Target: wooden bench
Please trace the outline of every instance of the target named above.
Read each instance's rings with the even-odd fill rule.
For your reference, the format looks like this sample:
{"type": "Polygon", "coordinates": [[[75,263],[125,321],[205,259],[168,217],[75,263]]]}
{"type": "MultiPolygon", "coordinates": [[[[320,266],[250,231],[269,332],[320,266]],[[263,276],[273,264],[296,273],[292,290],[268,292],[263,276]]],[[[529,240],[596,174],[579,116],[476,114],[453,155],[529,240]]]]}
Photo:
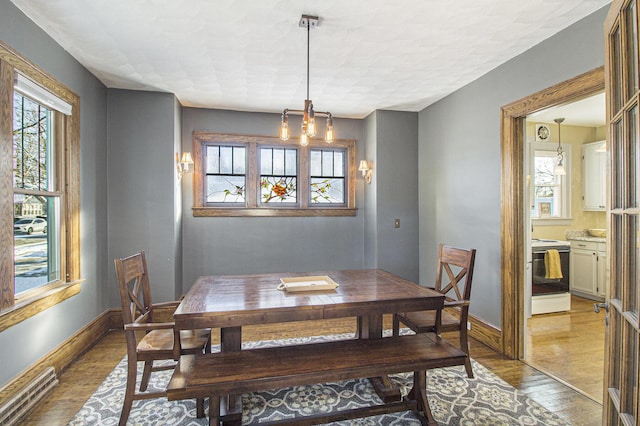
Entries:
{"type": "Polygon", "coordinates": [[[381,376],[414,371],[413,388],[404,400],[326,414],[285,420],[276,423],[316,424],[403,411],[415,411],[423,424],[435,425],[426,396],[426,370],[441,367],[464,365],[468,355],[446,341],[428,333],[422,334],[373,339],[344,340],[302,345],[286,346],[181,357],[167,388],[168,399],[173,400],[209,397],[209,424],[218,426],[223,421],[241,419],[241,414],[220,415],[220,401],[230,395],[295,386],[381,376]]]}

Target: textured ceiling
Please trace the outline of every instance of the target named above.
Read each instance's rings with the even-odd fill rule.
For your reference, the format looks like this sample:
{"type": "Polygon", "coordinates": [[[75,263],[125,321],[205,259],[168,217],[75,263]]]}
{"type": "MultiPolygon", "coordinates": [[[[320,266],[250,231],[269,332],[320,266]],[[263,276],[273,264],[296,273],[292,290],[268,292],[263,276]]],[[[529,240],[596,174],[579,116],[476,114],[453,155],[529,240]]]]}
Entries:
{"type": "Polygon", "coordinates": [[[377,109],[418,111],[431,104],[605,5],[610,0],[361,0],[134,0],[10,0],[108,87],[172,92],[186,106],[280,113],[285,108],[301,109],[306,95],[306,31],[297,25],[302,14],[318,15],[320,19],[318,28],[311,30],[310,73],[310,96],[317,110],[332,112],[334,116],[360,118],[377,109]]]}

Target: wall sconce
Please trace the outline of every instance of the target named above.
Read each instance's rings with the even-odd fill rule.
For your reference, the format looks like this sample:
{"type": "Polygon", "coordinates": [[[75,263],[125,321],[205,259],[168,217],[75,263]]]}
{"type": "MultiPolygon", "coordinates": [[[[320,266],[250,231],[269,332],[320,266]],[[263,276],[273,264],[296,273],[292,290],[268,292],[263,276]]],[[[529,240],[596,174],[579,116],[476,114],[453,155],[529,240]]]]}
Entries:
{"type": "Polygon", "coordinates": [[[186,173],[191,172],[190,166],[194,164],[192,157],[190,152],[184,152],[180,158],[178,153],[176,153],[176,158],[178,173],[180,178],[186,173]]]}
{"type": "Polygon", "coordinates": [[[362,172],[362,176],[365,178],[366,182],[370,184],[372,179],[372,170],[367,161],[365,160],[361,160],[359,164],[358,170],[362,172]]]}

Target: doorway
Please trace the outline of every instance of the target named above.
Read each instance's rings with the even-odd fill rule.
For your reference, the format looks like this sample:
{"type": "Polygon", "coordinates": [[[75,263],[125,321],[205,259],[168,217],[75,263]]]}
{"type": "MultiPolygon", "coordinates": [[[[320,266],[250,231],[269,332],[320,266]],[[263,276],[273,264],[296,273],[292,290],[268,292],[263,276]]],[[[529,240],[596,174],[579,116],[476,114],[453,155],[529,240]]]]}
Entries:
{"type": "Polygon", "coordinates": [[[607,228],[605,207],[606,177],[599,169],[591,170],[592,156],[605,161],[605,153],[600,154],[592,146],[605,148],[606,130],[605,96],[603,92],[577,101],[545,109],[528,115],[525,122],[525,178],[524,241],[531,241],[525,248],[525,291],[524,362],[562,381],[595,401],[602,403],[604,358],[604,315],[594,315],[592,304],[604,300],[598,293],[605,283],[598,283],[598,274],[591,275],[580,270],[597,267],[597,251],[583,250],[583,246],[602,244],[606,251],[605,238],[593,236],[588,232],[607,228]],[[593,206],[590,193],[596,191],[602,192],[600,201],[593,206]],[[549,261],[551,254],[557,254],[555,265],[549,261]],[[571,261],[579,263],[579,268],[575,268],[571,261]]]}
{"type": "Polygon", "coordinates": [[[524,358],[525,298],[525,267],[527,260],[525,249],[529,246],[529,240],[525,241],[525,209],[528,209],[525,197],[525,177],[524,158],[526,117],[537,112],[553,107],[570,103],[604,91],[604,67],[600,67],[522,99],[502,107],[501,116],[502,181],[501,230],[502,332],[502,345],[504,354],[518,360],[524,358]]]}

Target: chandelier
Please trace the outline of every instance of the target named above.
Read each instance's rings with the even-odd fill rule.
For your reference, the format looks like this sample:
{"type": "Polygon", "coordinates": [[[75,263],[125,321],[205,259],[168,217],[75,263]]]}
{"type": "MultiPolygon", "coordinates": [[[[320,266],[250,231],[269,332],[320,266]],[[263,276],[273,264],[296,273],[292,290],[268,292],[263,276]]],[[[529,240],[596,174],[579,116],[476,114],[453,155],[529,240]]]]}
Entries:
{"type": "Polygon", "coordinates": [[[281,117],[280,138],[283,140],[289,140],[289,133],[288,118],[289,114],[302,115],[302,123],[300,140],[300,144],[304,146],[308,145],[308,138],[317,135],[316,116],[320,116],[327,117],[325,139],[328,144],[334,142],[333,122],[331,113],[323,111],[315,111],[309,95],[309,50],[310,30],[318,25],[318,16],[302,15],[299,22],[299,26],[307,29],[307,92],[303,110],[288,109],[284,109],[281,117]]]}

